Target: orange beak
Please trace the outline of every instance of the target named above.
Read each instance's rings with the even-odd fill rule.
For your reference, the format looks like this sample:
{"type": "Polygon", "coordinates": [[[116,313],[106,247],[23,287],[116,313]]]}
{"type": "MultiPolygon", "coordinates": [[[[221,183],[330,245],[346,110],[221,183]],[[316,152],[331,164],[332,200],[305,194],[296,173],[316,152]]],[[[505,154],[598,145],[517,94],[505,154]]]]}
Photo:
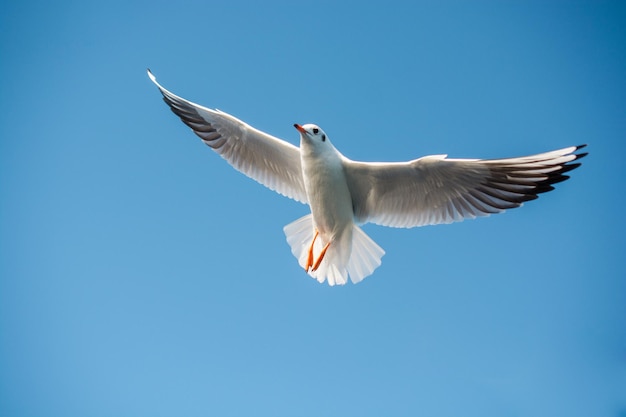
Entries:
{"type": "Polygon", "coordinates": [[[305,129],[300,125],[298,124],[294,124],[294,127],[300,132],[304,134],[306,134],[307,133],[305,129]]]}

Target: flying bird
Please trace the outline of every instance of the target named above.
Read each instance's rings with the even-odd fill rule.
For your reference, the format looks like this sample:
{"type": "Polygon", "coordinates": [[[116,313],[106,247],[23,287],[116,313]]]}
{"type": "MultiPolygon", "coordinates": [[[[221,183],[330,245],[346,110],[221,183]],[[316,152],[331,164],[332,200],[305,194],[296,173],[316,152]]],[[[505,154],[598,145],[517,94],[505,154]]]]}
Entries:
{"type": "Polygon", "coordinates": [[[149,69],[147,74],[160,91],[171,110],[209,146],[236,169],[272,190],[309,206],[311,213],[285,226],[284,232],[293,254],[307,273],[321,283],[326,281],[331,285],[344,285],[349,277],[354,284],[373,273],[380,264],[385,251],[363,232],[359,225],[369,222],[384,226],[403,228],[450,223],[497,213],[519,206],[543,193],[554,189],[552,185],[570,178],[564,174],[580,166],[577,160],[588,154],[577,152],[587,145],[574,146],[529,156],[503,159],[451,159],[444,155],[431,155],[405,162],[361,162],[348,159],[334,147],[325,131],[315,124],[293,124],[301,136],[299,147],[263,132],[224,112],[207,108],[179,97],[160,85],[149,69]]]}

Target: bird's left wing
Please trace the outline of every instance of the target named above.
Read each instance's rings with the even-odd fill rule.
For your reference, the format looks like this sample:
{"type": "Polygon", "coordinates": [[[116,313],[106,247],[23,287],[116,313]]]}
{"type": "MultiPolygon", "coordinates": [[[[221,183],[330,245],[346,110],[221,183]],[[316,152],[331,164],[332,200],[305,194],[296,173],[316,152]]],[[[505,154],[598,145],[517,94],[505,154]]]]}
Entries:
{"type": "Polygon", "coordinates": [[[565,173],[578,167],[581,163],[571,163],[587,153],[574,153],[586,145],[582,145],[531,156],[517,158],[486,160],[458,159],[447,159],[445,155],[429,156],[403,163],[368,163],[344,160],[344,168],[352,198],[355,219],[360,222],[369,222],[392,227],[412,227],[454,222],[500,212],[504,210],[521,206],[523,202],[535,199],[538,194],[552,190],[552,185],[569,178],[565,173]]]}
{"type": "Polygon", "coordinates": [[[161,92],[164,100],[175,114],[199,136],[203,141],[236,169],[251,178],[273,190],[288,197],[304,203],[308,201],[303,181],[300,154],[299,150],[296,146],[263,132],[228,114],[217,110],[212,110],[186,100],[172,93],[160,85],[152,73],[148,69],[148,75],[161,92]]]}

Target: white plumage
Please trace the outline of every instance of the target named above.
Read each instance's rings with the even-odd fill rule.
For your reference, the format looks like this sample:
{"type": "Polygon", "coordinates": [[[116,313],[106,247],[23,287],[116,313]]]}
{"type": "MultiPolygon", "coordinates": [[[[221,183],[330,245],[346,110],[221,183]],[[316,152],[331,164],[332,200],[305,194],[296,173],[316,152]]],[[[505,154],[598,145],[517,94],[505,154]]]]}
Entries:
{"type": "Polygon", "coordinates": [[[378,267],[385,252],[356,225],[369,222],[392,227],[412,227],[453,222],[501,212],[536,198],[538,194],[552,190],[552,185],[568,178],[565,173],[581,165],[573,162],[587,153],[575,153],[586,145],[571,147],[526,157],[488,160],[472,159],[448,159],[446,155],[435,155],[398,163],[372,163],[352,161],[341,154],[332,144],[324,131],[314,124],[294,125],[301,135],[300,148],[256,129],[226,113],[206,108],[179,97],[162,87],[149,70],[150,80],[156,84],[170,108],[209,146],[236,169],[276,192],[310,206],[312,213],[285,226],[284,231],[293,254],[309,274],[320,282],[327,281],[330,285],[345,284],[349,277],[355,284],[370,274],[378,267]]]}

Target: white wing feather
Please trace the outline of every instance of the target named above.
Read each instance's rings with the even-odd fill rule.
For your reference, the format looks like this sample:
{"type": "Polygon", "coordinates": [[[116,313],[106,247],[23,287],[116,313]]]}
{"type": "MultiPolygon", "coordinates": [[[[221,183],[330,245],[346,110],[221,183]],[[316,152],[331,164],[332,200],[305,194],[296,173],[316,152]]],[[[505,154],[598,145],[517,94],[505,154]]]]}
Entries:
{"type": "Polygon", "coordinates": [[[165,102],[170,106],[171,110],[201,138],[205,144],[209,146],[236,169],[254,180],[283,195],[303,203],[308,203],[303,181],[299,148],[289,143],[260,131],[240,120],[224,112],[209,109],[186,100],[170,92],[159,84],[152,73],[148,69],[148,75],[162,93],[165,102]]]}
{"type": "Polygon", "coordinates": [[[525,157],[489,160],[447,159],[445,155],[429,156],[403,163],[365,163],[344,159],[344,167],[352,197],[355,219],[361,223],[369,222],[392,227],[412,227],[453,222],[488,215],[521,206],[523,202],[537,198],[537,194],[553,190],[552,185],[569,178],[563,174],[581,165],[571,162],[584,157],[587,153],[574,153],[586,145],[582,145],[525,157]]]}

